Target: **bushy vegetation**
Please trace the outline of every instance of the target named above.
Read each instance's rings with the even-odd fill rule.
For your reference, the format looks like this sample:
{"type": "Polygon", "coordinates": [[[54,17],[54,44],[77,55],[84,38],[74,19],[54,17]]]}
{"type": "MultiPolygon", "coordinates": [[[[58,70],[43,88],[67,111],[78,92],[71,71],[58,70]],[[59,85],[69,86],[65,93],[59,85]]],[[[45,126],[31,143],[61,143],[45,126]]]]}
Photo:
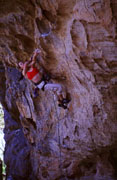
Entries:
{"type": "Polygon", "coordinates": [[[0,129],[3,129],[4,127],[4,115],[1,103],[0,106],[0,129]]]}
{"type": "Polygon", "coordinates": [[[3,160],[3,155],[5,146],[4,135],[3,131],[4,125],[4,115],[1,103],[0,105],[0,159],[1,159],[3,163],[2,162],[3,166],[3,174],[5,174],[5,166],[3,160]]]}

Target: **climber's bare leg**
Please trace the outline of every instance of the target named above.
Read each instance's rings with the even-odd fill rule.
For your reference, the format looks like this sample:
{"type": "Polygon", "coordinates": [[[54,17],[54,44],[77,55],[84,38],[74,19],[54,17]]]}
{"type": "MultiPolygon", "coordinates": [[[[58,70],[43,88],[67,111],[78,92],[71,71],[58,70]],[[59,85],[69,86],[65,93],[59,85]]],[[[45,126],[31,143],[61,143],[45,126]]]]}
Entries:
{"type": "Polygon", "coordinates": [[[54,94],[56,94],[58,102],[58,106],[63,107],[61,108],[67,109],[68,107],[67,106],[70,101],[70,99],[69,101],[66,97],[66,92],[65,88],[61,85],[59,84],[55,84],[49,83],[45,85],[44,90],[47,91],[45,90],[50,90],[54,92],[54,94]]]}
{"type": "Polygon", "coordinates": [[[53,84],[55,83],[51,84],[53,83],[49,83],[45,85],[44,89],[45,91],[50,90],[54,92],[57,96],[58,100],[63,100],[61,99],[66,98],[66,94],[64,88],[59,84],[53,84]]]}

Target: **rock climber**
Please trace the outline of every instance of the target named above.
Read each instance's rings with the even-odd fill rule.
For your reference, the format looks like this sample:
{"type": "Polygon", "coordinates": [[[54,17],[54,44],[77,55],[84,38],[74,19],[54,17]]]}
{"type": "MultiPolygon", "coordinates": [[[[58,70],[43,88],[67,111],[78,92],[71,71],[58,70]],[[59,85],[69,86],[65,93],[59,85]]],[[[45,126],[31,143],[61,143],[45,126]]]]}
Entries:
{"type": "Polygon", "coordinates": [[[19,62],[19,65],[22,71],[23,76],[32,81],[36,86],[35,91],[34,89],[34,94],[35,98],[38,94],[37,94],[39,89],[41,89],[45,91],[50,90],[54,92],[57,96],[58,102],[59,102],[58,106],[63,107],[61,108],[67,109],[67,106],[70,101],[70,100],[66,98],[66,92],[63,86],[62,85],[50,82],[48,81],[50,81],[50,77],[49,77],[44,69],[40,63],[39,64],[39,68],[36,67],[36,63],[37,57],[41,51],[38,49],[36,49],[31,59],[30,60],[25,62],[26,63],[19,62]]]}

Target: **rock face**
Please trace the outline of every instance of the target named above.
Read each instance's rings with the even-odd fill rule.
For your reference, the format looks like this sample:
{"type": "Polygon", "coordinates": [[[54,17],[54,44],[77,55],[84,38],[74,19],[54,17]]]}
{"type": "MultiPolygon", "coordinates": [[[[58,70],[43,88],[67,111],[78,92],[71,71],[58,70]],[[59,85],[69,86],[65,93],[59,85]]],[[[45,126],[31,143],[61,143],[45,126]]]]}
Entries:
{"type": "Polygon", "coordinates": [[[4,108],[5,118],[5,138],[6,142],[5,157],[5,162],[7,166],[7,176],[11,177],[15,180],[81,180],[113,180],[117,178],[117,104],[116,75],[117,45],[116,23],[117,17],[117,4],[116,0],[27,0],[23,1],[19,0],[1,0],[0,3],[0,100],[4,108]],[[21,73],[18,67],[18,61],[25,62],[31,55],[35,48],[41,49],[42,53],[40,59],[48,72],[50,72],[55,82],[64,85],[71,98],[68,110],[65,110],[58,106],[56,96],[50,91],[47,92],[39,91],[39,96],[35,99],[33,95],[34,86],[32,82],[22,77],[21,73]]]}

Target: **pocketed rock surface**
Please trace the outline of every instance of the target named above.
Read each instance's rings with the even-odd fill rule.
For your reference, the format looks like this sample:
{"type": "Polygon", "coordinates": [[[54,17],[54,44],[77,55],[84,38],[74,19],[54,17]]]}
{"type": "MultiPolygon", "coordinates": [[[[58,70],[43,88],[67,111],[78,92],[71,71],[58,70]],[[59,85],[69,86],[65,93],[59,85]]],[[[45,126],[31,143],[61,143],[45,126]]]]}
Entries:
{"type": "Polygon", "coordinates": [[[4,108],[5,127],[4,131],[6,144],[4,160],[7,166],[7,176],[13,178],[13,180],[104,180],[117,180],[117,103],[117,71],[116,67],[117,59],[117,36],[116,32],[117,14],[117,0],[27,0],[23,1],[19,0],[1,0],[0,3],[0,100],[4,108]],[[32,82],[22,77],[21,72],[18,66],[18,62],[24,62],[29,59],[36,48],[41,49],[41,56],[37,58],[42,62],[45,69],[49,72],[56,83],[62,84],[65,88],[71,101],[67,110],[58,107],[57,98],[51,91],[45,92],[40,90],[38,98],[34,98],[34,86],[32,82]]]}

